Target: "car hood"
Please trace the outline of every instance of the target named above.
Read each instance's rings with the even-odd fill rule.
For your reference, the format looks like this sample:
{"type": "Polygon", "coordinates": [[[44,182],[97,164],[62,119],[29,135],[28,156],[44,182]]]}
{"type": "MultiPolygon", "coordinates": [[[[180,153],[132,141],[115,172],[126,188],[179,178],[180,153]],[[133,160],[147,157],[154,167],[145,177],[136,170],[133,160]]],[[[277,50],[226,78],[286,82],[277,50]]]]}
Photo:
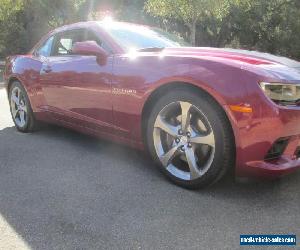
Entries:
{"type": "Polygon", "coordinates": [[[178,47],[174,48],[167,48],[163,51],[168,54],[175,54],[185,56],[192,56],[211,57],[236,61],[257,65],[261,65],[266,64],[266,65],[275,64],[281,64],[289,67],[296,68],[300,69],[300,62],[284,57],[273,55],[272,54],[255,51],[244,50],[224,48],[224,49],[217,48],[197,47],[178,47]]]}
{"type": "Polygon", "coordinates": [[[218,48],[196,47],[179,47],[175,48],[167,48],[162,51],[167,55],[190,57],[199,58],[205,58],[209,60],[217,61],[237,65],[246,69],[252,69],[256,70],[259,69],[269,76],[268,77],[277,79],[297,81],[300,80],[300,62],[284,57],[273,55],[268,53],[264,53],[255,51],[242,50],[225,48],[223,49],[218,48]]]}

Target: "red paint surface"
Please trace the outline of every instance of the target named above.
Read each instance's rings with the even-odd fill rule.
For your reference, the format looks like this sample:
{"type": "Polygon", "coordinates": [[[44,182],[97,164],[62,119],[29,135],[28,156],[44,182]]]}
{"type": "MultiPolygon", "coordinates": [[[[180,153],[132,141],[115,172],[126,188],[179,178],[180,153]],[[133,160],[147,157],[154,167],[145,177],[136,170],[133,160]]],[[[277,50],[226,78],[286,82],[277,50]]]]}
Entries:
{"type": "Polygon", "coordinates": [[[127,54],[101,28],[97,23],[88,22],[63,27],[45,36],[42,41],[56,32],[81,27],[87,27],[95,31],[112,49],[113,53],[109,55],[104,65],[99,64],[95,56],[85,56],[79,55],[60,57],[39,58],[30,53],[24,56],[10,57],[7,64],[5,76],[7,82],[14,78],[19,80],[24,86],[28,92],[31,104],[36,115],[37,119],[60,124],[90,134],[106,138],[138,148],[143,149],[142,134],[142,114],[145,103],[154,91],[165,85],[180,82],[198,87],[207,92],[223,107],[230,121],[234,132],[236,149],[236,173],[241,176],[249,175],[276,176],[288,173],[300,167],[300,160],[295,159],[294,152],[299,143],[300,131],[300,107],[279,107],[265,97],[258,84],[260,81],[273,82],[282,82],[300,84],[300,70],[291,67],[281,62],[279,58],[271,58],[243,53],[243,51],[231,51],[209,48],[167,48],[160,52],[138,52],[133,56],[127,54]],[[274,142],[281,137],[292,137],[283,157],[272,162],[264,162],[264,157],[274,142]],[[253,109],[253,113],[246,113],[234,112],[230,110],[229,105],[247,105],[253,109]],[[51,72],[45,72],[50,67],[51,72]]]}

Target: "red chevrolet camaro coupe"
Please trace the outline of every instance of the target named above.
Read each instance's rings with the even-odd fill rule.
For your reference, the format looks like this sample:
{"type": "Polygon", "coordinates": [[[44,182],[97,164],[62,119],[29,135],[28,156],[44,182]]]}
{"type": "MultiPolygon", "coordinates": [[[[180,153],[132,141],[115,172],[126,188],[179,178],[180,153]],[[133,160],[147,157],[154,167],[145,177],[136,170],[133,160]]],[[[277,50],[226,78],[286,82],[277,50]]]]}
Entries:
{"type": "Polygon", "coordinates": [[[231,168],[235,167],[235,174],[241,177],[251,176],[277,177],[300,168],[300,63],[292,60],[263,53],[242,50],[188,47],[179,39],[159,29],[134,24],[115,22],[85,22],[66,26],[57,29],[47,35],[27,54],[7,58],[5,76],[12,117],[17,129],[22,132],[32,132],[40,121],[58,124],[86,133],[119,142],[143,150],[147,150],[165,175],[175,183],[187,188],[198,188],[216,182],[231,168]]]}

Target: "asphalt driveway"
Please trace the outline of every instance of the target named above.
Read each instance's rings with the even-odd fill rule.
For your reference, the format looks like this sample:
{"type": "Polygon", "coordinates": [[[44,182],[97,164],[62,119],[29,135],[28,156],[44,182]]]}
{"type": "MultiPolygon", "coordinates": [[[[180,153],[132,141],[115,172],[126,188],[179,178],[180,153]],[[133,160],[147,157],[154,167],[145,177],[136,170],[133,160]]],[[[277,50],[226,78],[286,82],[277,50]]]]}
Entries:
{"type": "Polygon", "coordinates": [[[250,249],[239,247],[239,234],[279,233],[300,235],[300,171],[279,181],[266,182],[236,183],[229,177],[212,187],[199,191],[188,191],[171,184],[160,174],[150,160],[140,152],[73,132],[69,130],[51,126],[32,134],[21,134],[13,127],[4,90],[0,88],[0,249],[214,249],[250,249]]]}

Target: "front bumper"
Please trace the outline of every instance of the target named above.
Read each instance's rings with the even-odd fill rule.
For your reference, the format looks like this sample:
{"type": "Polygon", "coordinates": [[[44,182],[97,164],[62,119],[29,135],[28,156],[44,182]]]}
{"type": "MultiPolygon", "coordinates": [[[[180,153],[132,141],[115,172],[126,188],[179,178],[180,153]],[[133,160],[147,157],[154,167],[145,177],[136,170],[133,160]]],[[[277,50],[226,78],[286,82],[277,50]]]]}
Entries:
{"type": "Polygon", "coordinates": [[[300,168],[300,158],[296,159],[293,157],[286,156],[282,156],[276,160],[271,162],[261,161],[247,162],[247,170],[243,173],[249,176],[257,176],[267,178],[277,178],[291,173],[295,171],[300,168]]]}
{"type": "Polygon", "coordinates": [[[236,175],[242,177],[251,176],[269,178],[276,178],[291,173],[300,168],[300,107],[280,107],[272,103],[268,103],[267,105],[258,105],[253,108],[254,112],[247,117],[239,120],[237,136],[238,136],[237,146],[236,169],[236,175]],[[285,138],[287,142],[281,153],[272,158],[268,158],[270,151],[272,148],[280,138],[285,138]]]}

